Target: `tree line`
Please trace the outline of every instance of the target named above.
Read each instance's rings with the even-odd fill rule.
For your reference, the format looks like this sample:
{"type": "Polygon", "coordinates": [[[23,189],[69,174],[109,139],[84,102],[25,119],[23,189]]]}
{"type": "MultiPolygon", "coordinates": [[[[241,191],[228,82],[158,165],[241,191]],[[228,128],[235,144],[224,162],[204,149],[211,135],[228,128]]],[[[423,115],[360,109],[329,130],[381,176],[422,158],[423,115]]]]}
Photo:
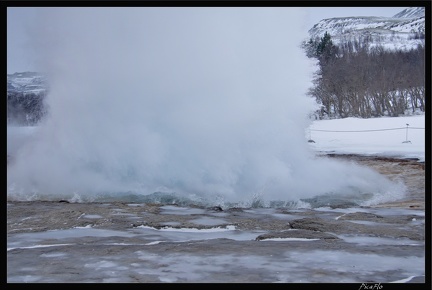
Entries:
{"type": "Polygon", "coordinates": [[[47,111],[44,105],[43,101],[46,95],[46,92],[35,93],[23,92],[7,91],[7,123],[9,124],[31,126],[36,125],[40,121],[47,111]]]}
{"type": "Polygon", "coordinates": [[[344,41],[337,45],[332,42],[331,35],[326,32],[323,37],[309,40],[302,45],[307,56],[318,60],[319,68],[313,80],[313,85],[308,94],[315,99],[322,107],[317,113],[317,118],[339,118],[354,117],[367,118],[385,116],[391,116],[395,117],[419,110],[425,112],[425,49],[424,44],[408,50],[389,50],[379,45],[373,45],[371,37],[366,37],[344,41]]]}

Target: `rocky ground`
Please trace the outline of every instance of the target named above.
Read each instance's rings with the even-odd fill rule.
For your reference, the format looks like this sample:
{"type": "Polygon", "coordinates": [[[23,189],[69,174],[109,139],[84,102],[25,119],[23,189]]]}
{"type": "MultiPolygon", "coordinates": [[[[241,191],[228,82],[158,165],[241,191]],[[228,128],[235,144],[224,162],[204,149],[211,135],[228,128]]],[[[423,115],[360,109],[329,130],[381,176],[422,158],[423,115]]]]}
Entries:
{"type": "Polygon", "coordinates": [[[220,283],[233,282],[258,283],[289,282],[317,282],[378,283],[398,282],[425,283],[425,178],[424,165],[415,161],[353,156],[333,156],[340,158],[348,158],[372,167],[391,178],[402,178],[410,190],[405,200],[372,207],[292,210],[286,209],[232,209],[167,206],[152,204],[43,202],[7,202],[7,282],[203,282],[220,283]]]}

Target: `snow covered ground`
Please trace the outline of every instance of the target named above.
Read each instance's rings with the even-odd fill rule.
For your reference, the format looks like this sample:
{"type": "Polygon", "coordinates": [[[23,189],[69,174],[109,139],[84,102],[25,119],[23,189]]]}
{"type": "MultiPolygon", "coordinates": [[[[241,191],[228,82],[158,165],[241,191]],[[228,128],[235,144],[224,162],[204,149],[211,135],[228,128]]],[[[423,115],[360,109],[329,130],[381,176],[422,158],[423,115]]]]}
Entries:
{"type": "Polygon", "coordinates": [[[425,158],[425,137],[426,133],[425,124],[425,115],[415,115],[406,117],[386,117],[365,119],[353,118],[314,121],[306,133],[307,139],[315,141],[309,143],[313,150],[325,153],[370,155],[387,157],[408,158],[417,158],[420,162],[424,162],[425,158]]]}
{"type": "MultiPolygon", "coordinates": [[[[423,163],[425,158],[425,137],[426,133],[425,122],[425,114],[405,117],[386,117],[365,119],[353,118],[314,121],[306,131],[306,138],[315,142],[309,142],[311,149],[324,153],[349,154],[372,155],[391,157],[416,158],[423,163]]],[[[7,132],[7,149],[8,155],[13,155],[24,143],[29,141],[32,135],[37,131],[37,127],[8,127],[7,132]]]]}

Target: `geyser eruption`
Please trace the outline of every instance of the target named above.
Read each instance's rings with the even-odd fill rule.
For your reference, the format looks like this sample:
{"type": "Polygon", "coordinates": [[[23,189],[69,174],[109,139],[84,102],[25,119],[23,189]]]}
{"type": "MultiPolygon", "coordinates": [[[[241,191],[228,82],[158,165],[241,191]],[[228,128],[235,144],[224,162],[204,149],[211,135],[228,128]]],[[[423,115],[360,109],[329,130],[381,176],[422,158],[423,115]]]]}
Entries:
{"type": "Polygon", "coordinates": [[[174,194],[210,204],[236,203],[247,205],[254,201],[290,201],[331,193],[345,194],[370,193],[383,195],[396,188],[391,182],[373,171],[356,165],[316,158],[307,145],[304,132],[309,123],[307,116],[314,108],[313,100],[306,96],[315,68],[299,46],[307,33],[302,24],[304,14],[301,8],[40,8],[31,32],[32,44],[39,56],[40,71],[46,73],[50,81],[50,91],[47,101],[50,114],[39,127],[33,139],[20,149],[13,164],[8,167],[8,199],[66,199],[80,201],[102,200],[127,196],[149,196],[156,192],[174,194]]]}

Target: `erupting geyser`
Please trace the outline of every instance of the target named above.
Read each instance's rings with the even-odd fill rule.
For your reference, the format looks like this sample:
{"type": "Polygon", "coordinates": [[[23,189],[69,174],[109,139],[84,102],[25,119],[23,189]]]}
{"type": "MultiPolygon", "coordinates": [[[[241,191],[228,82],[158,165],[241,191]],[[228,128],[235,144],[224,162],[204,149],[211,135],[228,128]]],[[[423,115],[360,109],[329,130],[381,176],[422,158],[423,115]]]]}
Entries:
{"type": "Polygon", "coordinates": [[[313,100],[306,96],[315,68],[299,46],[307,33],[303,23],[305,16],[301,8],[138,8],[40,8],[30,32],[31,44],[38,53],[40,72],[46,73],[50,83],[50,91],[47,101],[50,114],[36,130],[34,138],[18,150],[14,163],[8,167],[8,199],[71,199],[80,201],[103,200],[103,196],[148,195],[156,192],[173,193],[209,203],[239,202],[245,204],[253,200],[270,201],[290,201],[328,193],[350,194],[363,193],[384,194],[394,188],[391,182],[367,168],[315,157],[308,147],[304,132],[309,123],[308,115],[314,108],[313,100]]]}

